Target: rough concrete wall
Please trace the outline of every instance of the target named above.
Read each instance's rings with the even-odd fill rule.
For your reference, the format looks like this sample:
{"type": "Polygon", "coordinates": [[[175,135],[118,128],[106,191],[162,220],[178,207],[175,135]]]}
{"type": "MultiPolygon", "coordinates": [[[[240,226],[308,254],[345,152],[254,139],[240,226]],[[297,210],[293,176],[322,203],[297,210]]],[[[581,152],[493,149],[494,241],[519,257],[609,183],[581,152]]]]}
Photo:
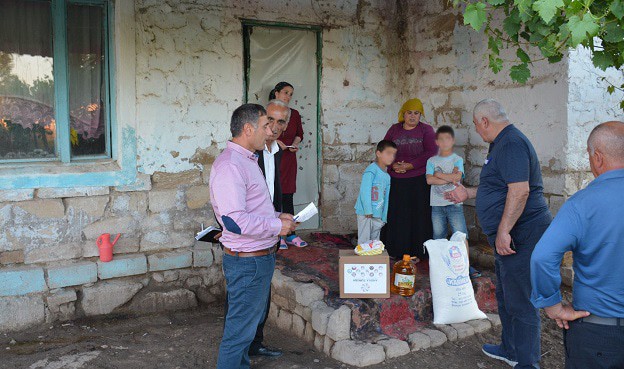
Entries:
{"type": "Polygon", "coordinates": [[[157,171],[170,172],[193,169],[206,169],[229,137],[228,120],[232,110],[241,103],[243,84],[243,45],[240,19],[245,18],[293,23],[311,23],[323,26],[322,63],[323,72],[321,86],[323,161],[321,209],[323,216],[323,228],[332,231],[350,231],[356,228],[353,206],[356,192],[349,190],[358,186],[363,169],[374,157],[373,144],[381,138],[393,120],[394,113],[400,104],[399,95],[402,89],[396,82],[396,32],[393,24],[394,4],[381,1],[328,1],[314,2],[291,1],[229,2],[204,2],[192,3],[137,1],[137,91],[140,171],[150,174],[157,171]]]}
{"type": "MultiPolygon", "coordinates": [[[[512,122],[526,134],[536,148],[542,167],[546,196],[552,198],[563,194],[564,184],[562,175],[565,169],[565,159],[563,155],[567,142],[566,130],[567,126],[567,61],[554,65],[538,62],[532,68],[533,78],[524,86],[512,83],[506,69],[496,75],[487,67],[487,38],[462,25],[461,13],[450,7],[446,1],[432,0],[424,2],[405,3],[407,14],[418,14],[423,16],[408,18],[403,38],[406,51],[406,70],[413,73],[407,74],[409,93],[422,99],[425,106],[425,120],[436,128],[444,124],[452,126],[456,130],[457,153],[466,159],[466,184],[478,185],[480,171],[489,146],[476,134],[472,120],[472,109],[477,102],[486,98],[494,98],[503,104],[512,122]]],[[[473,238],[479,233],[474,229],[475,217],[473,209],[467,205],[466,214],[473,238]]],[[[513,59],[513,51],[503,50],[503,59],[513,59]]],[[[554,199],[550,206],[557,208],[560,204],[554,199]]]]}
{"type": "Polygon", "coordinates": [[[624,98],[624,93],[617,91],[612,95],[607,92],[608,81],[617,87],[624,83],[624,75],[622,71],[611,68],[604,72],[594,67],[591,60],[591,54],[588,49],[580,47],[571,51],[569,55],[568,78],[569,84],[568,107],[568,145],[566,153],[567,167],[565,194],[570,196],[586,185],[593,177],[590,172],[586,146],[587,139],[592,129],[600,123],[611,120],[621,120],[622,114],[619,104],[624,98]]]}

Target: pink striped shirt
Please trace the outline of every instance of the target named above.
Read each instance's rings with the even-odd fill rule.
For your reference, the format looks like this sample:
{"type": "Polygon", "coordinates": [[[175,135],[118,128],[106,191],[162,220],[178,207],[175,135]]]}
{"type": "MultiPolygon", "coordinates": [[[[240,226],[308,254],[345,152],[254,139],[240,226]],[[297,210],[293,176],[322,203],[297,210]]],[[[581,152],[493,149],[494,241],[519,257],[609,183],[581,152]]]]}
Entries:
{"type": "Polygon", "coordinates": [[[217,218],[224,228],[220,243],[234,251],[245,252],[259,251],[275,245],[281,228],[281,221],[274,209],[268,188],[258,163],[258,155],[233,142],[229,141],[226,148],[217,158],[212,167],[209,181],[211,202],[217,218]]]}

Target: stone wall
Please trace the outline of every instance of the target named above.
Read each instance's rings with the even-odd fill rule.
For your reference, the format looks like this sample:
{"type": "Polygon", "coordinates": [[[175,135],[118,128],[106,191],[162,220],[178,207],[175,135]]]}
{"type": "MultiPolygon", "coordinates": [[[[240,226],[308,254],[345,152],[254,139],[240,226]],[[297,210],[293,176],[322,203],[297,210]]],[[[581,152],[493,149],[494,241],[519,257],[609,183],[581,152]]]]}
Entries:
{"type": "Polygon", "coordinates": [[[156,173],[152,176],[142,176],[135,186],[58,189],[40,189],[22,193],[18,198],[15,191],[0,192],[0,225],[3,229],[0,250],[0,331],[19,330],[38,323],[119,312],[141,313],[197,306],[198,302],[211,303],[224,299],[224,284],[221,269],[221,250],[203,242],[194,242],[193,233],[199,223],[209,219],[207,187],[200,171],[194,170],[176,174],[156,173]],[[103,233],[122,233],[121,237],[114,249],[114,260],[106,263],[99,261],[96,240],[103,233]]]}

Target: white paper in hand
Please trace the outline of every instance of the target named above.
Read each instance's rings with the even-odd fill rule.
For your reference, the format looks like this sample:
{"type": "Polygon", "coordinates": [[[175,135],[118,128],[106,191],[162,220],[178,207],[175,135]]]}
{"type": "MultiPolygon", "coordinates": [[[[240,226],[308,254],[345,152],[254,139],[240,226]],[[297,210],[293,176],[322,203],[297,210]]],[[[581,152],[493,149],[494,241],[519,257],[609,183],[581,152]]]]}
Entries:
{"type": "Polygon", "coordinates": [[[298,223],[302,223],[310,219],[316,215],[317,213],[318,215],[318,210],[314,203],[310,203],[308,206],[301,211],[294,217],[294,221],[298,223]]]}

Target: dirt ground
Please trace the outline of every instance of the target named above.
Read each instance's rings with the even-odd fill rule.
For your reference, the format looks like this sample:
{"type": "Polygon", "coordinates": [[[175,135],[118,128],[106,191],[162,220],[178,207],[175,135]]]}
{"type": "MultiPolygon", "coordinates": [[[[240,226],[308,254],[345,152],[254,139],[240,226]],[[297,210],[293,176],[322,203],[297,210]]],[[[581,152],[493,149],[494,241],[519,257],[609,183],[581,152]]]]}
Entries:
{"type": "MultiPolygon", "coordinates": [[[[0,335],[0,368],[59,369],[99,368],[103,369],[156,368],[215,368],[223,321],[222,307],[205,307],[195,310],[137,317],[127,316],[110,317],[103,319],[87,319],[65,323],[57,323],[28,332],[0,335]]],[[[510,368],[506,365],[486,357],[480,351],[483,343],[496,341],[499,330],[494,330],[458,342],[448,343],[438,348],[417,352],[370,367],[387,369],[412,368],[426,369],[441,368],[447,369],[462,368],[510,368]]],[[[283,349],[286,354],[276,359],[253,359],[252,368],[350,368],[316,351],[307,343],[269,325],[266,330],[265,344],[283,349]]],[[[561,333],[550,321],[544,320],[542,348],[543,355],[542,368],[552,369],[563,368],[563,351],[561,333]]]]}

